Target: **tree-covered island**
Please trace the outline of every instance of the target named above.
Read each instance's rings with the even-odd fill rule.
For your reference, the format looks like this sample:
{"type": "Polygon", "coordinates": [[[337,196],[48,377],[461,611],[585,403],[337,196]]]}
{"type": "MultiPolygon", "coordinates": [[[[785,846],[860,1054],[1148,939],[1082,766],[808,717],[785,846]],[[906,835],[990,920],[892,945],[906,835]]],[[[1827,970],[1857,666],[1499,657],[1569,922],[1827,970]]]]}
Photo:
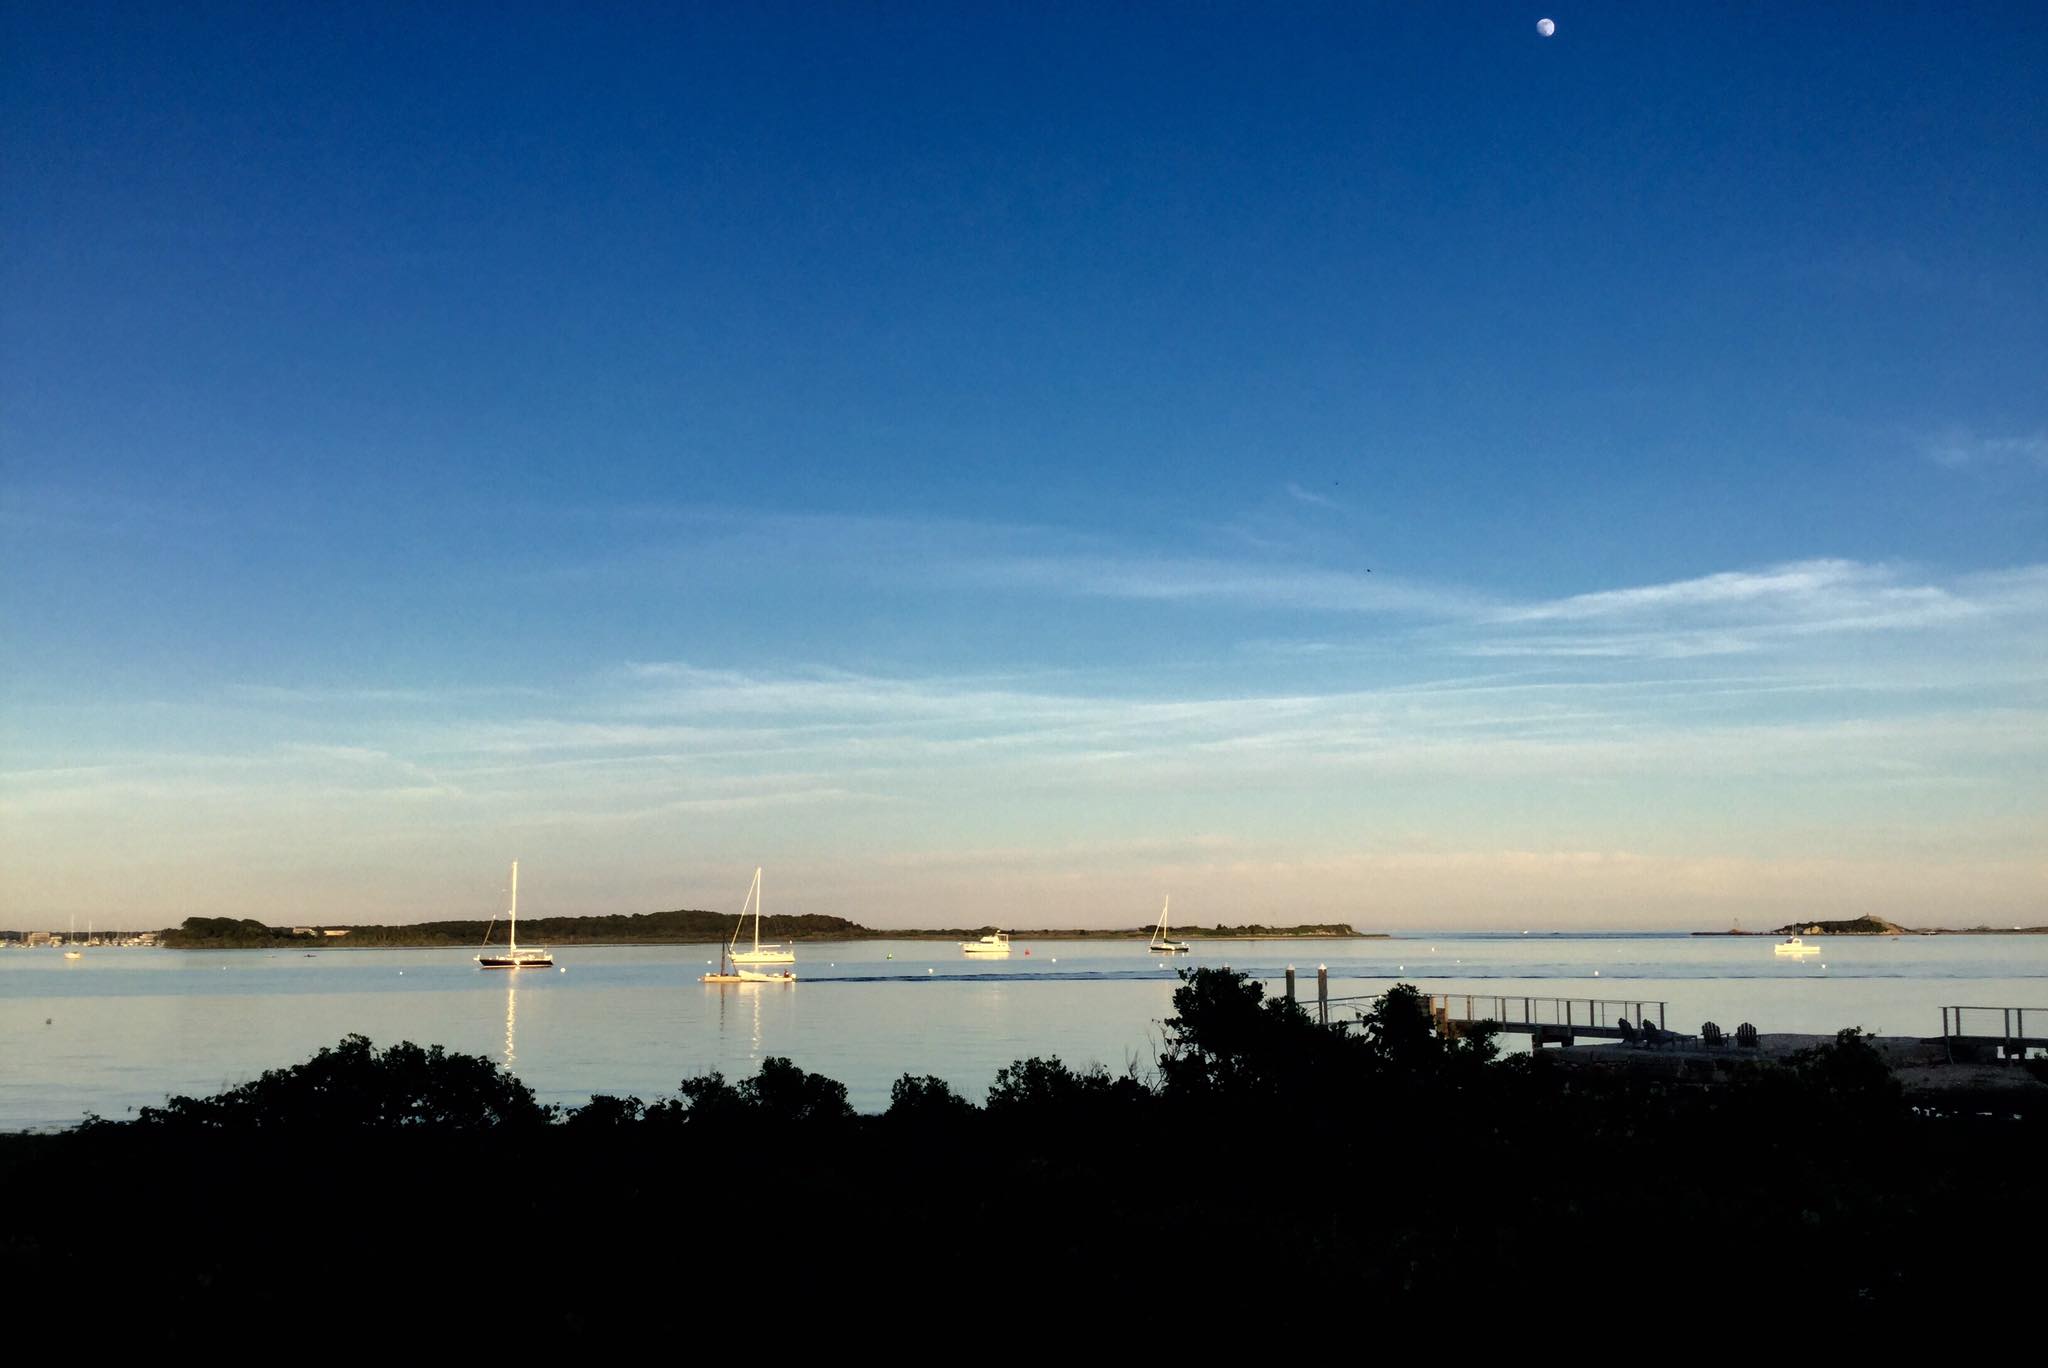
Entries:
{"type": "MultiPolygon", "coordinates": [[[[484,919],[437,921],[400,925],[276,926],[252,919],[193,917],[159,935],[164,946],[187,949],[452,947],[481,945],[487,932],[502,938],[505,929],[484,919]]],[[[701,910],[676,910],[641,914],[520,918],[521,940],[554,945],[681,944],[723,943],[733,935],[738,914],[701,910]]],[[[971,940],[1003,928],[1016,940],[1145,940],[1155,928],[1014,930],[993,926],[932,929],[872,928],[835,915],[766,915],[760,924],[764,938],[785,942],[849,942],[883,940],[971,940]]],[[[1174,926],[1177,939],[1197,940],[1385,938],[1383,933],[1361,933],[1346,924],[1174,926]]]]}

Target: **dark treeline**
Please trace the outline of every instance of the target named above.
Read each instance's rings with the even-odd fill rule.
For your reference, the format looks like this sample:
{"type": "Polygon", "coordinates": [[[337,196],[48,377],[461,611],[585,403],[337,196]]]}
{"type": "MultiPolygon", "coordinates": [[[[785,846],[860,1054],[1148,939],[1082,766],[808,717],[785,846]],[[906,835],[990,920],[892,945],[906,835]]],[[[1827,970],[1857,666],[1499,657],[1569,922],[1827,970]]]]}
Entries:
{"type": "MultiPolygon", "coordinates": [[[[295,935],[291,926],[272,926],[253,919],[190,917],[177,928],[161,932],[162,943],[172,948],[225,949],[273,948],[288,945],[311,948],[478,946],[489,932],[494,942],[503,943],[507,933],[505,921],[469,920],[350,927],[345,937],[295,935]]],[[[521,918],[521,937],[530,944],[717,943],[731,939],[739,915],[700,910],[678,910],[642,914],[521,918]]],[[[765,941],[853,941],[883,939],[974,939],[1001,929],[995,926],[941,929],[875,929],[833,915],[766,915],[760,924],[765,941]]],[[[1355,937],[1358,933],[1344,923],[1275,927],[1253,924],[1239,927],[1175,927],[1174,935],[1186,939],[1282,937],[1355,937]]],[[[1016,936],[1049,939],[1143,939],[1154,933],[1151,926],[1112,930],[1090,929],[1013,932],[1016,936]]]]}
{"type": "Polygon", "coordinates": [[[840,1083],[771,1057],[749,1078],[697,1075],[657,1099],[604,1096],[558,1111],[492,1061],[402,1043],[379,1051],[361,1036],[211,1098],[174,1098],[126,1123],[94,1121],[61,1136],[10,1136],[0,1148],[9,1233],[0,1260],[10,1286],[64,1287],[99,1265],[105,1231],[121,1230],[123,1267],[148,1271],[160,1333],[174,1339],[275,1304],[275,1280],[342,1289],[358,1314],[416,1315],[423,1290],[450,1310],[517,1297],[525,1335],[576,1337],[617,1327],[621,1308],[675,1308],[678,1287],[744,1307],[749,1285],[791,1310],[883,1307],[921,1327],[970,1320],[971,1303],[1029,1288],[1033,1304],[1079,1315],[1166,1296],[1309,1319],[1304,1329],[1388,1307],[1498,1308],[1589,1284],[1646,1306],[1693,1286],[1757,1301],[1792,1296],[1803,1314],[1873,1302],[1921,1305],[1983,1294],[1974,1281],[2000,1232],[2035,1229],[2048,1187],[2039,1120],[1910,1109],[1880,1058],[1855,1034],[1722,1087],[1570,1076],[1525,1056],[1499,1057],[1487,1036],[1438,1036],[1415,990],[1397,987],[1350,1031],[1330,1030],[1228,969],[1184,972],[1155,1074],[1140,1077],[1031,1057],[1006,1066],[978,1101],[931,1077],[903,1075],[882,1115],[855,1115],[840,1083]],[[136,1190],[61,1182],[79,1173],[143,1175],[136,1190]]]}
{"type": "MultiPolygon", "coordinates": [[[[174,948],[266,948],[284,945],[354,948],[392,946],[479,946],[488,932],[501,945],[508,935],[505,919],[437,921],[406,925],[369,925],[350,927],[347,937],[295,936],[291,927],[270,926],[256,920],[192,917],[163,935],[163,943],[174,948]]],[[[522,917],[520,925],[521,938],[531,944],[626,943],[668,942],[709,943],[729,940],[739,919],[737,915],[703,910],[676,910],[652,913],[570,917],[522,917]]],[[[764,916],[761,930],[767,940],[856,938],[875,934],[843,918],[819,915],[764,916]]]]}

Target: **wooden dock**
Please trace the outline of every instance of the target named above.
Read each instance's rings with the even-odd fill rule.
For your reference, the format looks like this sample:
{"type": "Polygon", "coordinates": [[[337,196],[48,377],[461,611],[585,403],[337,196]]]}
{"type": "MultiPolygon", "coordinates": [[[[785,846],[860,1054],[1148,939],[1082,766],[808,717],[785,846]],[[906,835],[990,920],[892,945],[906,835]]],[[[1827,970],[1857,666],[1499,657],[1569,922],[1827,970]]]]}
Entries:
{"type": "Polygon", "coordinates": [[[2048,1009],[2012,1007],[1943,1006],[1942,1011],[1942,1043],[1950,1060],[1997,1059],[2011,1061],[2025,1058],[2030,1050],[2048,1051],[2048,1034],[2027,1035],[2027,1018],[2031,1013],[2037,1024],[2037,1030],[2048,1027],[2048,1009]]]}

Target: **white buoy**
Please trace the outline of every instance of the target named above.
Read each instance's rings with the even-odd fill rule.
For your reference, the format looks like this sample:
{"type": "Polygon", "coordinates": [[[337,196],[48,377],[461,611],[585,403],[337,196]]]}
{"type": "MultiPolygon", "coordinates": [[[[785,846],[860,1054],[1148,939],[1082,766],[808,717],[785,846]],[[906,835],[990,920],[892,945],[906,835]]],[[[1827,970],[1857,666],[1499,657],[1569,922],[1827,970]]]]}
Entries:
{"type": "Polygon", "coordinates": [[[1596,969],[1593,972],[1593,976],[1598,977],[1600,976],[1600,971],[1596,969]]]}
{"type": "Polygon", "coordinates": [[[1553,36],[1556,30],[1555,22],[1549,17],[1539,19],[1536,26],[1540,36],[1547,38],[1553,36]]]}
{"type": "Polygon", "coordinates": [[[929,974],[935,974],[935,968],[928,968],[927,972],[929,976],[929,974]]]}

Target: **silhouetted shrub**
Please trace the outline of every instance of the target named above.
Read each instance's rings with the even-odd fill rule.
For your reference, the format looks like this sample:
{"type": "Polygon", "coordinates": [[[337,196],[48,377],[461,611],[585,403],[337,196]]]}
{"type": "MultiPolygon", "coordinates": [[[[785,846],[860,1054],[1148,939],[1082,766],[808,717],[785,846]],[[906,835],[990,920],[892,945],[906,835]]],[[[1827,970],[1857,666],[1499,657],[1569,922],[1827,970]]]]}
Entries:
{"type": "Polygon", "coordinates": [[[914,1076],[906,1072],[892,1085],[889,1106],[885,1115],[899,1122],[925,1124],[964,1119],[979,1111],[969,1100],[960,1096],[943,1080],[933,1076],[914,1076]]]}
{"type": "Polygon", "coordinates": [[[365,1036],[351,1035],[334,1047],[321,1049],[309,1062],[263,1073],[259,1078],[210,1098],[173,1097],[162,1107],[143,1107],[136,1124],[146,1127],[213,1129],[297,1128],[323,1130],[408,1128],[473,1129],[546,1124],[555,1110],[538,1103],[529,1087],[492,1060],[402,1041],[379,1052],[365,1036]]]}
{"type": "Polygon", "coordinates": [[[1074,1071],[1057,1058],[1029,1057],[1000,1068],[987,1096],[987,1112],[992,1116],[1032,1116],[1047,1118],[1079,1108],[1094,1108],[1111,1104],[1141,1102],[1151,1095],[1142,1083],[1130,1076],[1113,1076],[1099,1063],[1084,1072],[1074,1071]]]}

